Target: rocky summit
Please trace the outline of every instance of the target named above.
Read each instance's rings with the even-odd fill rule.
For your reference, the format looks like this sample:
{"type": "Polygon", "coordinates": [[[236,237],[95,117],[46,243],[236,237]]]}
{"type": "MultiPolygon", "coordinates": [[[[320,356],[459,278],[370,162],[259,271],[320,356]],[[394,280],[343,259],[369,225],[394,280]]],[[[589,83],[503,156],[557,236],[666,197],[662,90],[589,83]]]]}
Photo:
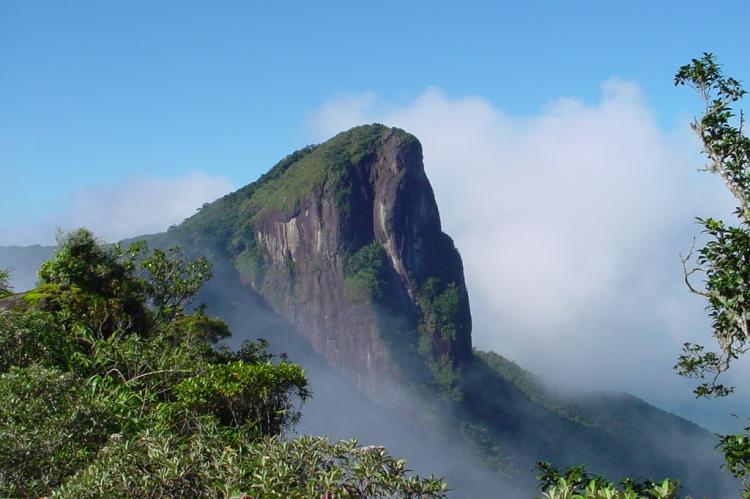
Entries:
{"type": "Polygon", "coordinates": [[[257,182],[210,205],[184,224],[183,231],[213,232],[211,225],[223,226],[220,243],[238,271],[242,281],[267,299],[275,311],[284,317],[328,363],[376,400],[390,397],[389,380],[411,383],[448,382],[455,371],[471,358],[471,319],[461,260],[450,237],[442,232],[438,207],[424,169],[420,142],[402,130],[373,125],[359,127],[341,134],[323,144],[298,151],[278,164],[257,182]]]}

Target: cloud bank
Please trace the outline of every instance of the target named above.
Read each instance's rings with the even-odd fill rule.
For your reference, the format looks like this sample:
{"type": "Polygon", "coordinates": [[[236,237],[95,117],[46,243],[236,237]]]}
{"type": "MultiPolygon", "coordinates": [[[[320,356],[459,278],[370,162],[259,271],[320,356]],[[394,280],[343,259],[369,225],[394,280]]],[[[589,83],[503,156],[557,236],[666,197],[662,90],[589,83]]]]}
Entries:
{"type": "Polygon", "coordinates": [[[205,202],[209,202],[230,191],[232,187],[228,179],[199,172],[194,172],[182,177],[172,179],[153,176],[141,176],[126,178],[112,185],[90,187],[73,194],[63,205],[59,212],[36,224],[24,226],[0,226],[0,245],[53,244],[56,229],[68,230],[79,227],[87,227],[105,241],[114,241],[138,235],[163,231],[191,215],[205,202]]]}
{"type": "Polygon", "coordinates": [[[718,179],[696,171],[701,165],[698,142],[691,137],[687,122],[678,124],[675,132],[660,130],[638,84],[614,79],[604,83],[599,101],[591,104],[571,97],[554,100],[533,116],[511,116],[482,97],[453,98],[432,87],[405,106],[393,107],[369,94],[330,99],[310,117],[309,127],[319,140],[355,125],[374,121],[403,128],[417,136],[423,144],[425,165],[440,207],[445,231],[453,236],[463,257],[475,325],[474,342],[479,348],[492,349],[549,378],[588,388],[628,390],[662,406],[690,408],[691,386],[671,371],[683,342],[695,340],[710,345],[709,328],[701,300],[688,294],[682,281],[679,253],[687,251],[699,229],[693,222],[695,216],[729,216],[732,201],[718,179]]]}

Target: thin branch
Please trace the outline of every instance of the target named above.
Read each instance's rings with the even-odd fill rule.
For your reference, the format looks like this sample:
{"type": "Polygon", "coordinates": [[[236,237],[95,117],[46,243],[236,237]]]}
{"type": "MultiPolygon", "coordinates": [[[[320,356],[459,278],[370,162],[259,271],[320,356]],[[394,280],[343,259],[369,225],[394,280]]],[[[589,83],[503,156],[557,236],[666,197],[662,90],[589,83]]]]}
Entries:
{"type": "Polygon", "coordinates": [[[690,276],[704,270],[699,266],[688,271],[687,264],[692,258],[692,257],[696,242],[694,237],[693,242],[687,255],[683,257],[680,253],[681,264],[682,262],[684,280],[690,292],[708,298],[713,297],[710,293],[696,289],[690,281],[690,276]]]}
{"type": "Polygon", "coordinates": [[[105,373],[105,376],[107,376],[112,373],[114,372],[118,374],[125,383],[129,382],[128,381],[126,377],[124,376],[120,370],[116,368],[113,368],[111,369],[105,373]]]}
{"type": "Polygon", "coordinates": [[[187,373],[192,372],[192,370],[180,369],[182,370],[174,369],[164,369],[166,370],[161,370],[144,373],[134,377],[125,382],[130,383],[138,379],[148,376],[167,373],[187,373]]]}

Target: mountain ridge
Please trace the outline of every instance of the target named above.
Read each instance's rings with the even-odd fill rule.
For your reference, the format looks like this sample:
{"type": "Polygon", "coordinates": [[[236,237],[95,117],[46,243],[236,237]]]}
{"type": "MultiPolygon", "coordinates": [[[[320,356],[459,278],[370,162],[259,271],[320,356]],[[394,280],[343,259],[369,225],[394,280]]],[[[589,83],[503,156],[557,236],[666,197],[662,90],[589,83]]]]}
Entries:
{"type": "Polygon", "coordinates": [[[379,381],[384,377],[411,378],[449,378],[454,368],[471,356],[471,320],[460,258],[450,238],[442,232],[437,205],[421,162],[421,146],[414,136],[379,125],[354,128],[318,146],[307,147],[284,159],[256,182],[214,202],[189,219],[177,230],[200,233],[218,220],[233,220],[232,226],[221,224],[224,248],[245,283],[254,288],[307,337],[316,351],[325,357],[331,365],[357,380],[358,386],[372,396],[384,397],[379,381]],[[390,357],[422,350],[397,364],[390,357]],[[397,370],[418,368],[426,372],[401,376],[397,370]],[[387,342],[407,342],[390,352],[387,342]],[[236,215],[224,215],[234,209],[236,215]]]}

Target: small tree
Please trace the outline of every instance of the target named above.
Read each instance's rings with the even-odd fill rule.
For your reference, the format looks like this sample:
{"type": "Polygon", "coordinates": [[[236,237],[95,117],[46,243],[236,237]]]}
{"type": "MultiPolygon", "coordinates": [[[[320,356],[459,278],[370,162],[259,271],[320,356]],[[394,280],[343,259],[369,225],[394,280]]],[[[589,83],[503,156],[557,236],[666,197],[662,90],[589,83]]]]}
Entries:
{"type": "Polygon", "coordinates": [[[136,244],[124,250],[119,244],[105,245],[88,230],[81,228],[66,234],[59,234],[57,238],[57,249],[52,258],[42,264],[38,272],[40,286],[33,293],[40,299],[45,298],[50,308],[61,312],[73,322],[77,322],[99,336],[107,337],[117,332],[143,331],[149,329],[152,315],[144,304],[146,297],[146,287],[144,281],[135,275],[136,260],[145,249],[145,244],[136,244]]]}
{"type": "Polygon", "coordinates": [[[0,269],[0,297],[3,297],[12,294],[12,288],[10,284],[10,269],[0,269]]]}
{"type": "Polygon", "coordinates": [[[189,304],[205,282],[213,277],[211,266],[205,257],[200,257],[194,260],[186,260],[178,247],[172,247],[166,252],[156,248],[140,265],[148,275],[146,286],[150,300],[156,312],[158,318],[173,318],[180,314],[184,307],[189,304]]]}
{"type": "MultiPolygon", "coordinates": [[[[735,389],[717,382],[720,375],[731,367],[732,363],[750,348],[750,140],[744,133],[744,113],[733,108],[746,93],[737,79],[724,76],[721,68],[711,53],[704,53],[702,57],[680,68],[675,77],[675,85],[688,85],[697,91],[704,103],[704,114],[690,125],[702,142],[703,152],[708,160],[704,170],[720,176],[738,204],[734,212],[737,219],[735,226],[713,218],[697,219],[709,241],[695,252],[695,247],[682,259],[685,281],[690,292],[706,297],[708,313],[712,320],[712,333],[719,347],[714,351],[706,351],[702,345],[686,343],[675,367],[680,375],[704,380],[695,390],[696,396],[715,397],[729,395],[735,389]],[[703,275],[703,286],[697,285],[694,278],[698,275],[703,275]]],[[[720,435],[719,447],[724,453],[726,468],[744,484],[743,497],[750,498],[750,427],[743,433],[732,435],[720,435]]]]}
{"type": "Polygon", "coordinates": [[[706,52],[701,59],[693,59],[691,63],[680,68],[675,77],[675,85],[687,85],[696,89],[705,104],[704,114],[690,125],[702,141],[703,151],[708,160],[704,170],[720,176],[738,203],[735,214],[738,219],[737,226],[713,218],[697,219],[710,239],[694,256],[694,248],[683,259],[685,281],[690,291],[706,298],[714,336],[719,350],[706,352],[703,346],[687,343],[676,367],[681,375],[707,380],[696,389],[697,396],[725,396],[734,389],[717,383],[718,376],[730,367],[732,362],[748,350],[750,320],[750,140],[743,134],[744,114],[733,110],[732,105],[741,99],[745,92],[737,80],[723,75],[712,54],[706,52]],[[697,275],[704,276],[704,286],[697,285],[693,279],[697,275]]]}

